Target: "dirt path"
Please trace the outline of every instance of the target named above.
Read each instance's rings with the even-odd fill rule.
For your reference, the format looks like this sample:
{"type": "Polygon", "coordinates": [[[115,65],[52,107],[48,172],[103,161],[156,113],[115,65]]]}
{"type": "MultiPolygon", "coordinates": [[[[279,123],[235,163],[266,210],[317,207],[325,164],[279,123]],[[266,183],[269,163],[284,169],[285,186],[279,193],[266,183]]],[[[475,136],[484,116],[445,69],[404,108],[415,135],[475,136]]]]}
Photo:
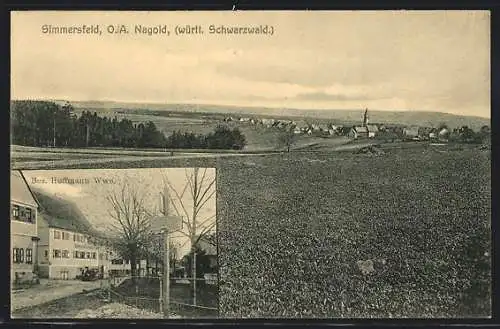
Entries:
{"type": "Polygon", "coordinates": [[[16,291],[12,291],[11,296],[11,311],[14,311],[23,308],[37,305],[49,302],[58,299],[80,293],[84,290],[89,290],[98,288],[102,285],[100,281],[87,282],[74,280],[51,280],[49,281],[42,281],[40,284],[24,290],[16,291]]]}

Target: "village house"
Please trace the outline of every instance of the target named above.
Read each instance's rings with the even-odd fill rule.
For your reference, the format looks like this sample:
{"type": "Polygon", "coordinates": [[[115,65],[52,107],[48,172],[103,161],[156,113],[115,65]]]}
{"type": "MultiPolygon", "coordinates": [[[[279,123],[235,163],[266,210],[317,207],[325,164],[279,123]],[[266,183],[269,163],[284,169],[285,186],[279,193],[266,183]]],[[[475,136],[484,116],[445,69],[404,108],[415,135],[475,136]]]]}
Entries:
{"type": "Polygon", "coordinates": [[[274,119],[262,119],[262,124],[269,128],[273,125],[274,125],[275,121],[274,119]]]}
{"type": "Polygon", "coordinates": [[[438,139],[441,141],[448,141],[448,140],[450,133],[449,129],[445,128],[443,128],[439,130],[438,135],[438,139]]]}
{"type": "Polygon", "coordinates": [[[202,238],[198,241],[198,243],[197,244],[199,248],[205,252],[205,256],[208,257],[209,261],[209,272],[213,273],[217,273],[218,269],[217,254],[217,249],[215,245],[209,242],[202,238]]]}
{"type": "Polygon", "coordinates": [[[368,131],[368,136],[369,138],[373,138],[376,137],[376,136],[379,131],[378,127],[375,125],[366,125],[366,127],[368,131]]]}
{"type": "Polygon", "coordinates": [[[40,272],[40,276],[52,279],[74,279],[86,269],[96,269],[104,272],[107,270],[99,268],[99,258],[102,257],[99,252],[99,248],[92,242],[92,238],[88,235],[82,232],[77,232],[72,227],[62,224],[65,220],[58,220],[54,217],[48,214],[43,213],[40,217],[39,221],[40,249],[39,247],[40,272]]]}
{"type": "Polygon", "coordinates": [[[403,130],[403,134],[406,139],[418,139],[419,135],[419,127],[415,126],[411,127],[405,127],[403,130]]]}
{"type": "Polygon", "coordinates": [[[429,132],[428,136],[430,140],[436,140],[438,136],[438,132],[437,128],[432,128],[429,132]]]}
{"type": "Polygon", "coordinates": [[[105,262],[106,260],[105,251],[99,241],[103,239],[101,235],[93,230],[84,216],[75,204],[35,190],[35,195],[40,205],[40,209],[37,223],[39,240],[38,257],[40,277],[55,279],[74,279],[86,269],[93,269],[106,274],[105,262]]]}
{"type": "Polygon", "coordinates": [[[434,128],[428,127],[420,127],[419,130],[419,138],[422,140],[428,140],[430,139],[430,135],[434,128]]]}
{"type": "Polygon", "coordinates": [[[369,132],[366,126],[355,126],[353,127],[352,127],[348,134],[349,137],[352,138],[356,139],[361,138],[368,138],[369,134],[369,132]]]}
{"type": "Polygon", "coordinates": [[[28,184],[25,178],[20,171],[11,171],[10,178],[11,208],[10,234],[11,246],[11,264],[10,268],[11,282],[16,283],[20,283],[24,281],[30,281],[38,270],[36,266],[37,262],[38,234],[37,225],[38,209],[39,205],[28,184]]]}

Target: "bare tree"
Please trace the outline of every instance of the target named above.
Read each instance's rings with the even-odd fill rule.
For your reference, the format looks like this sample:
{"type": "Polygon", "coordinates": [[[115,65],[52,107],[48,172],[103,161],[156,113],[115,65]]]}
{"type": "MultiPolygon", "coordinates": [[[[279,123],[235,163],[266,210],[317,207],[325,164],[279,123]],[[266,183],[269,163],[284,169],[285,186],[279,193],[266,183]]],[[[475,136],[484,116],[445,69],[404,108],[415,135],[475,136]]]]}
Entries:
{"type": "Polygon", "coordinates": [[[175,189],[167,177],[164,177],[165,190],[164,199],[169,200],[175,213],[182,218],[183,226],[187,229],[181,233],[185,235],[189,238],[190,247],[193,254],[192,270],[193,286],[193,301],[196,306],[196,247],[199,241],[209,233],[214,231],[216,223],[215,218],[215,214],[204,218],[201,217],[200,213],[216,193],[215,185],[216,181],[215,177],[211,177],[207,176],[208,168],[190,168],[185,171],[187,181],[183,188],[179,190],[175,189]],[[185,201],[186,192],[190,197],[193,206],[189,208],[185,201]]]}
{"type": "Polygon", "coordinates": [[[134,283],[137,273],[137,265],[144,253],[144,248],[148,243],[150,236],[150,228],[149,219],[151,215],[146,208],[144,199],[145,195],[139,192],[136,186],[132,185],[126,179],[121,187],[118,191],[108,193],[105,198],[111,206],[109,214],[115,221],[110,225],[114,232],[114,237],[112,241],[112,245],[121,256],[130,261],[132,278],[134,283]]]}

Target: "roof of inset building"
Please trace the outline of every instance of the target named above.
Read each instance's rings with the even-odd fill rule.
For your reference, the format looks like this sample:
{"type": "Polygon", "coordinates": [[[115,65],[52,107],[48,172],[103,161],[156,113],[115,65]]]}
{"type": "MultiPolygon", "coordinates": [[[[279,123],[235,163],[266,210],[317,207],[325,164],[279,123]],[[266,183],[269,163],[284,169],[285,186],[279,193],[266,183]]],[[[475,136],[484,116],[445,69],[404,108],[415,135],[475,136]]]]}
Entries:
{"type": "Polygon", "coordinates": [[[16,170],[12,170],[10,177],[10,186],[11,200],[15,201],[35,207],[38,207],[38,203],[33,194],[24,177],[21,172],[16,170]]]}

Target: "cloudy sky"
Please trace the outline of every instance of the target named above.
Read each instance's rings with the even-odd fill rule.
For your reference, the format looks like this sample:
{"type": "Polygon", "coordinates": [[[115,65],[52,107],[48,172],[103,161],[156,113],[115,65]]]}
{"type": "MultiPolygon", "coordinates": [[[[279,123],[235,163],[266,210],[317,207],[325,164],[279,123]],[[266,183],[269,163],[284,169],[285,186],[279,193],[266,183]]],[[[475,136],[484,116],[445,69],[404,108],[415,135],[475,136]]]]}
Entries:
{"type": "MultiPolygon", "coordinates": [[[[148,168],[146,169],[125,169],[121,170],[105,169],[70,170],[44,170],[22,171],[31,187],[51,195],[74,202],[94,227],[102,231],[110,232],[110,224],[117,224],[117,221],[110,216],[109,211],[113,209],[105,197],[111,194],[117,195],[125,181],[140,195],[144,197],[144,203],[151,212],[160,215],[158,211],[160,206],[160,194],[163,190],[165,177],[179,194],[187,184],[187,175],[192,174],[192,168],[148,168]],[[96,183],[96,179],[113,179],[113,184],[96,183]],[[60,182],[67,177],[66,181],[72,183],[52,183],[52,178],[58,178],[60,182]],[[88,183],[81,183],[83,179],[88,179],[88,183]],[[36,177],[37,184],[33,182],[36,177]],[[40,182],[45,179],[45,183],[40,182]]],[[[216,197],[214,193],[213,195],[202,208],[199,213],[199,224],[208,219],[200,229],[215,222],[216,206],[216,197]]],[[[180,245],[180,257],[189,251],[189,243],[184,234],[178,232],[171,235],[172,241],[180,245]]],[[[205,179],[205,187],[210,181],[215,179],[215,168],[202,168],[197,176],[201,179],[204,170],[206,170],[205,179]]],[[[192,195],[186,192],[182,199],[188,213],[193,214],[192,195]]],[[[180,204],[173,191],[171,194],[178,209],[180,209],[180,204]]],[[[209,191],[215,191],[215,183],[209,191]]],[[[184,224],[183,231],[187,233],[187,228],[184,224]]],[[[176,210],[171,208],[174,215],[176,210]]]]}
{"type": "Polygon", "coordinates": [[[367,107],[376,110],[425,110],[490,117],[490,28],[489,11],[477,11],[279,12],[228,12],[16,12],[11,15],[11,98],[54,98],[74,100],[108,100],[142,102],[227,104],[232,105],[301,108],[357,109],[367,107]],[[173,35],[175,26],[200,25],[206,32],[202,35],[178,36],[150,36],[134,34],[133,29],[138,24],[151,26],[166,25],[173,35]],[[274,35],[210,35],[207,30],[211,25],[248,26],[270,25],[274,30],[274,35]],[[70,35],[42,34],[42,25],[77,26],[99,24],[103,35],[70,35]],[[107,34],[106,26],[123,24],[130,30],[129,34],[107,34]]]}

